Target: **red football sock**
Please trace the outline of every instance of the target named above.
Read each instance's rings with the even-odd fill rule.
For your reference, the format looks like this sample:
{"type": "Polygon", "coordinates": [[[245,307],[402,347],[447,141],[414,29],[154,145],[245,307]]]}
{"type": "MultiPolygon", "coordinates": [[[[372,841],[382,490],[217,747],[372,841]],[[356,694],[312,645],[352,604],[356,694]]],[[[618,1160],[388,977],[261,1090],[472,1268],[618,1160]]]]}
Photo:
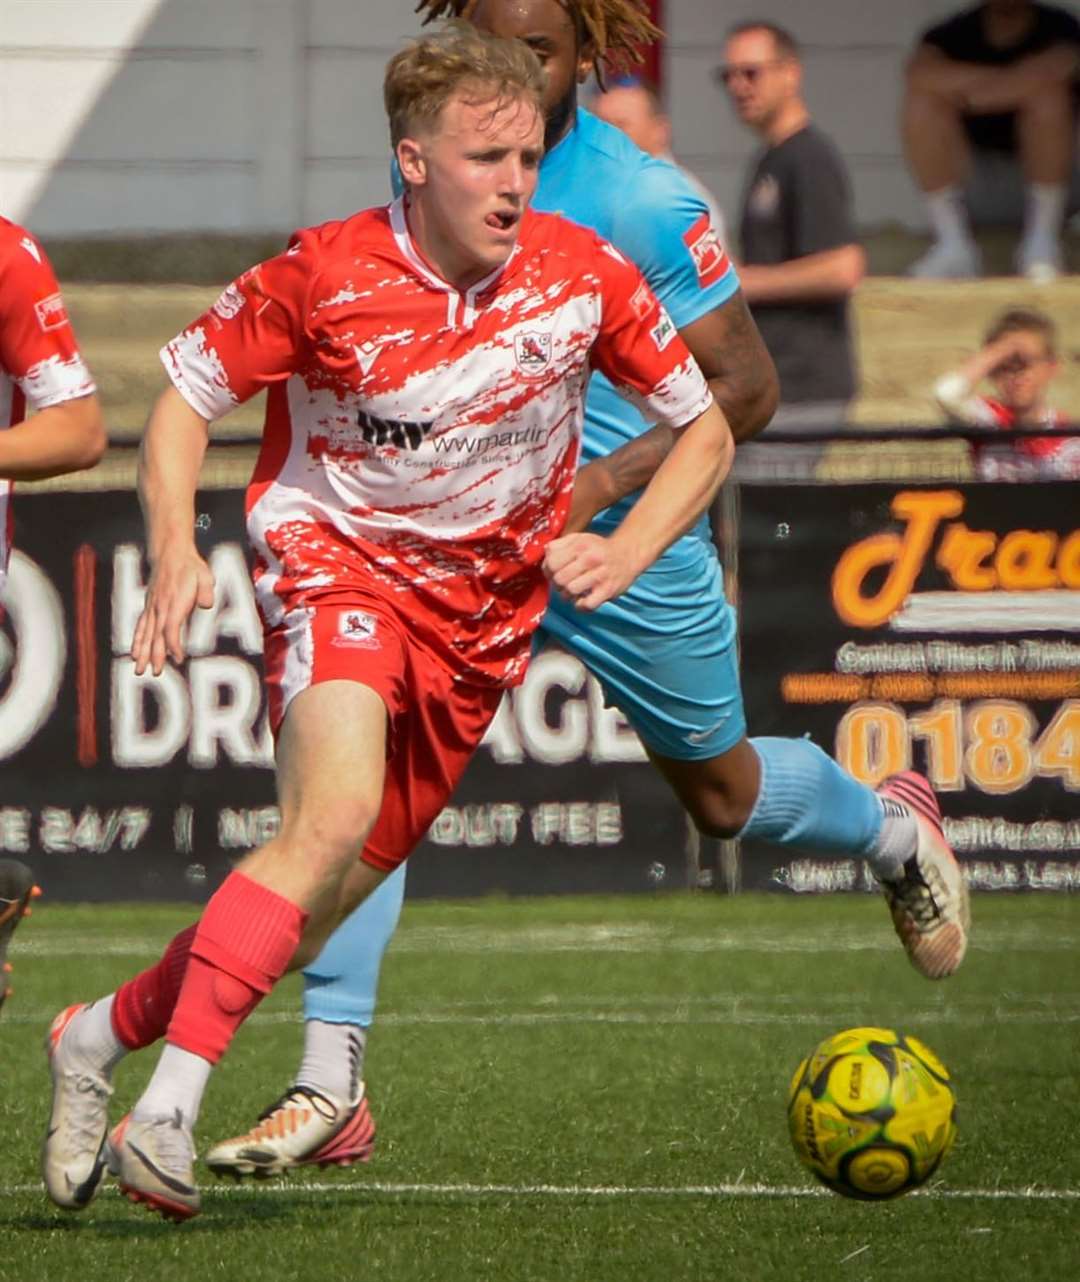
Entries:
{"type": "Polygon", "coordinates": [[[164,1035],[176,1005],[198,923],[183,930],[170,942],[159,962],[124,984],[116,991],[111,1012],[112,1027],[121,1043],[131,1051],[150,1045],[164,1035]]]}
{"type": "Polygon", "coordinates": [[[239,1026],[284,973],[297,948],[308,914],[290,901],[239,873],[232,872],[209,902],[191,944],[190,956],[173,1016],[167,1028],[167,1041],[216,1064],[239,1026]]]}

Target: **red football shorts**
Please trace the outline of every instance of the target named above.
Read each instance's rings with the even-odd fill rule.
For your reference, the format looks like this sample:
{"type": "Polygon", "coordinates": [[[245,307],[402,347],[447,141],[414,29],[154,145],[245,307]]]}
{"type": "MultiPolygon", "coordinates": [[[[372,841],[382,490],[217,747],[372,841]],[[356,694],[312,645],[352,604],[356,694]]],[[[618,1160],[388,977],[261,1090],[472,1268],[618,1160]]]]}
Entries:
{"type": "Polygon", "coordinates": [[[271,726],[276,737],[291,699],[305,689],[324,681],[349,680],[368,686],[382,697],[388,712],[388,758],[381,811],[362,854],[362,860],[383,871],[392,871],[412,852],[446,804],[499,706],[502,690],[457,681],[409,638],[398,618],[376,598],[357,596],[288,611],[280,625],[265,631],[264,660],[271,726]]]}

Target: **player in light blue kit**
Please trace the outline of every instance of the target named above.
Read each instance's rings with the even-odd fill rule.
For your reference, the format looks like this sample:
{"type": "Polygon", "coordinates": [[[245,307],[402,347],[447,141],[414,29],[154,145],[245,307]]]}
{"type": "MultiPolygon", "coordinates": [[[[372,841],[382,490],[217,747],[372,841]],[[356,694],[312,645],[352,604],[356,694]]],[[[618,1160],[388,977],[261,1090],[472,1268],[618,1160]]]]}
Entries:
{"type": "MultiPolygon", "coordinates": [[[[630,722],[701,831],[710,835],[755,837],[819,852],[864,857],[882,882],[899,932],[915,966],[930,978],[949,974],[960,964],[966,944],[967,904],[961,875],[942,837],[936,799],[919,776],[900,776],[876,794],[846,774],[809,740],[747,739],[736,663],[734,614],[724,598],[721,571],[704,519],[619,598],[588,614],[553,599],[544,624],[546,635],[583,660],[630,722]]],[[[576,90],[604,55],[626,58],[657,34],[638,0],[420,0],[425,19],[461,15],[494,34],[525,40],[547,71],[547,137],[535,207],[559,212],[596,230],[638,264],[701,366],[739,441],[767,423],[777,398],[774,370],[741,297],[737,275],[712,229],[706,206],[673,165],[642,153],[627,137],[576,106],[576,90]]],[[[218,1173],[270,1175],[300,1164],[348,1164],[369,1157],[375,1133],[361,1079],[365,1032],[373,1017],[379,965],[400,914],[405,874],[403,865],[335,933],[316,962],[305,971],[305,1054],[293,1085],[248,1134],[215,1145],[206,1160],[218,1173]]],[[[588,394],[582,461],[599,460],[580,472],[571,524],[604,532],[614,528],[671,445],[671,432],[649,426],[601,375],[593,375],[588,394]]]]}

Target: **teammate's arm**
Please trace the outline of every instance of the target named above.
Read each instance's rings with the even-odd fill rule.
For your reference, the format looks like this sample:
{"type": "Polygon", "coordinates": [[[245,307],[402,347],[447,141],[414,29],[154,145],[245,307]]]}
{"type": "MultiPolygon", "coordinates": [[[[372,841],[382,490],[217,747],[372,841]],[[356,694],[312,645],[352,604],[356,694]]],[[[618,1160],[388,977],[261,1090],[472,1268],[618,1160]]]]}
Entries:
{"type": "Polygon", "coordinates": [[[93,467],[103,454],[107,442],[99,401],[90,375],[80,355],[54,273],[43,249],[28,232],[9,247],[0,265],[0,368],[12,378],[35,415],[0,432],[0,477],[11,480],[36,480],[93,467]]]}
{"type": "Polygon", "coordinates": [[[306,233],[299,233],[286,253],[255,267],[230,284],[212,307],[163,348],[161,357],[172,384],[155,402],[139,452],[138,487],[145,522],[151,571],[145,604],[136,626],[131,651],[137,675],[149,668],[159,676],[167,658],[180,663],[184,657],[183,627],[194,608],[213,606],[215,580],[197,549],[194,536],[195,500],[198,478],[208,442],[209,426],[271,383],[286,380],[297,365],[303,341],[308,294],[313,276],[312,244],[306,233]]]}
{"type": "Polygon", "coordinates": [[[0,433],[0,477],[12,480],[39,480],[93,467],[101,458],[106,446],[106,435],[99,401],[96,394],[91,394],[50,406],[40,411],[30,419],[0,433]]]}
{"type": "Polygon", "coordinates": [[[676,431],[674,445],[626,517],[609,537],[577,532],[562,536],[549,545],[544,564],[555,589],[581,609],[590,610],[621,594],[673,541],[688,530],[711,504],[730,468],[734,453],[734,442],[727,420],[715,402],[689,424],[676,431]]]}
{"type": "Polygon", "coordinates": [[[137,675],[149,668],[159,676],[167,657],[178,663],[184,659],[182,628],[196,606],[209,608],[214,601],[214,580],[209,567],[197,551],[194,538],[195,498],[198,478],[208,441],[209,422],[194,410],[175,387],[169,387],[159,398],[152,412],[139,450],[138,491],[146,528],[151,573],[144,606],[136,625],[131,652],[137,675]]]}

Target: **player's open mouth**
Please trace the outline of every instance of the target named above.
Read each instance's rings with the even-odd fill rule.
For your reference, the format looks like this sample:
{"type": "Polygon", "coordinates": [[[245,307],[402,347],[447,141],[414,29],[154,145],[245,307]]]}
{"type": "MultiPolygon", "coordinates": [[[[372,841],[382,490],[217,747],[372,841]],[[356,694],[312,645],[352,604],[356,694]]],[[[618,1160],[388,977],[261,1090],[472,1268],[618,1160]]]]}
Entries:
{"type": "Polygon", "coordinates": [[[517,211],[497,211],[489,214],[485,220],[488,226],[497,231],[506,232],[511,230],[516,226],[520,216],[517,211]]]}

